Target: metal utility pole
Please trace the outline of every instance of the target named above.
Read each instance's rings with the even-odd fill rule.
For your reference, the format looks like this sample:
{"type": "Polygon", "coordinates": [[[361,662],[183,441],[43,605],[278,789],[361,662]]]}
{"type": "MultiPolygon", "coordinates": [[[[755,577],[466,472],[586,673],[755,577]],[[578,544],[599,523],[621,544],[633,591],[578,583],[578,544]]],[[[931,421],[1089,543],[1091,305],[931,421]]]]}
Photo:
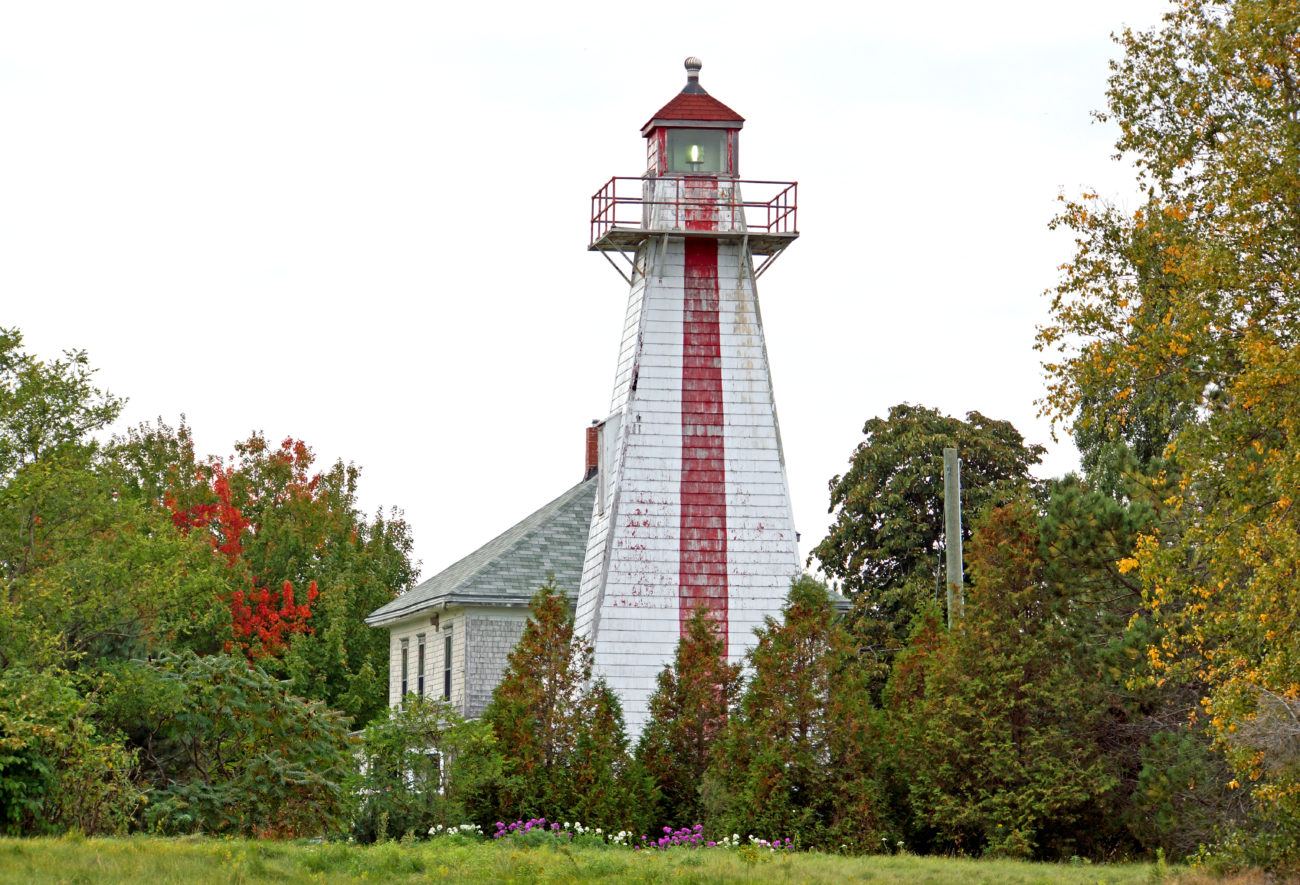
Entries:
{"type": "Polygon", "coordinates": [[[956,619],[962,617],[964,605],[963,568],[960,499],[960,462],[956,447],[944,448],[944,507],[948,625],[950,629],[956,619]]]}

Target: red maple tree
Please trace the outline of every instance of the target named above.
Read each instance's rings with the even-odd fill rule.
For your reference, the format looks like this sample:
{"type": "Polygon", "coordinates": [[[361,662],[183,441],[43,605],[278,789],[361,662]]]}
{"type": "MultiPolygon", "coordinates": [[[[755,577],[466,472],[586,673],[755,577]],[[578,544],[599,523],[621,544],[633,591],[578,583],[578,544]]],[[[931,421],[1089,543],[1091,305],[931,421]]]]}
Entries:
{"type": "Polygon", "coordinates": [[[266,500],[260,500],[251,482],[234,466],[227,466],[218,458],[196,467],[193,485],[183,491],[174,486],[164,498],[174,524],[184,532],[200,530],[216,552],[224,557],[228,566],[248,572],[249,588],[233,590],[228,599],[234,639],[226,643],[227,652],[237,648],[251,660],[282,655],[291,635],[310,632],[311,606],[319,594],[315,580],[308,582],[305,602],[296,601],[292,582],[284,579],[277,590],[273,588],[274,578],[256,574],[245,556],[246,542],[258,534],[261,520],[271,507],[282,506],[296,499],[311,499],[320,477],[306,473],[313,457],[305,443],[287,437],[276,451],[270,451],[259,435],[238,446],[241,456],[264,459],[261,472],[286,474],[284,483],[266,500]]]}

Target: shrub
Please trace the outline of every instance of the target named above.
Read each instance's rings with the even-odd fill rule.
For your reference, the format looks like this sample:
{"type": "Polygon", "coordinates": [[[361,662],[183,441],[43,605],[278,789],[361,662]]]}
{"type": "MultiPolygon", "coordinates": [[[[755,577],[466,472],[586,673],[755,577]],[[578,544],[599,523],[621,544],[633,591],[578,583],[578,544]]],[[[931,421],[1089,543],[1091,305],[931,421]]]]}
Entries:
{"type": "Polygon", "coordinates": [[[120,742],[101,735],[90,718],[90,705],[65,679],[16,666],[0,671],[0,830],[10,834],[30,835],[76,829],[87,834],[118,834],[126,830],[141,804],[142,795],[129,778],[135,766],[135,755],[120,742]]]}
{"type": "Polygon", "coordinates": [[[340,831],[344,818],[343,776],[355,765],[344,717],[321,704],[291,695],[284,685],[244,659],[228,655],[199,656],[188,652],[167,656],[138,670],[139,684],[154,692],[159,705],[146,710],[140,727],[143,744],[141,759],[156,791],[144,817],[149,828],[161,833],[207,832],[277,837],[317,836],[340,831]]]}
{"type": "Polygon", "coordinates": [[[436,835],[445,832],[483,804],[482,794],[500,777],[501,761],[490,725],[465,720],[444,701],[410,695],[401,707],[390,709],[387,717],[375,721],[363,732],[358,770],[347,782],[354,809],[352,835],[360,842],[381,841],[385,836],[409,833],[436,835]]]}

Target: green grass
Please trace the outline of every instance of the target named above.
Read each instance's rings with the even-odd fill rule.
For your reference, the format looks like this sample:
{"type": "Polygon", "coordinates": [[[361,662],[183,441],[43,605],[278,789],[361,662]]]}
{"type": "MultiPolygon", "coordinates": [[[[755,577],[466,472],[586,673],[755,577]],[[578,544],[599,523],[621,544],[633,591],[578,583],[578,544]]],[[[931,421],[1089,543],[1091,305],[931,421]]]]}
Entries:
{"type": "Polygon", "coordinates": [[[846,857],[809,853],[776,854],[752,849],[654,852],[634,852],[623,849],[553,847],[525,848],[505,843],[461,843],[454,838],[405,845],[392,842],[370,847],[340,844],[304,844],[192,838],[172,839],[147,838],[89,839],[73,837],[60,839],[0,840],[0,883],[141,883],[145,885],[319,882],[340,883],[436,882],[767,883],[958,883],[962,885],[1098,885],[1146,885],[1163,879],[1151,864],[1099,865],[1061,865],[907,856],[846,857]]]}

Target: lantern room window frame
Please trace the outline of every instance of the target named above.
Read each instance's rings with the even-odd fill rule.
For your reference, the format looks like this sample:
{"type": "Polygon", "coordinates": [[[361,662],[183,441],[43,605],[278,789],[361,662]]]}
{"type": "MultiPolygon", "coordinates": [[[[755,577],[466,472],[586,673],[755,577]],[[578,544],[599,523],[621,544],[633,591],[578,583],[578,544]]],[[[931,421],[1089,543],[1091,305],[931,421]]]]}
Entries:
{"type": "Polygon", "coordinates": [[[703,121],[674,120],[674,121],[654,121],[650,139],[649,173],[656,177],[684,177],[739,178],[739,128],[731,123],[722,124],[703,121]],[[704,171],[674,170],[670,168],[669,132],[697,131],[708,130],[723,132],[722,145],[726,155],[723,171],[704,171]]]}

